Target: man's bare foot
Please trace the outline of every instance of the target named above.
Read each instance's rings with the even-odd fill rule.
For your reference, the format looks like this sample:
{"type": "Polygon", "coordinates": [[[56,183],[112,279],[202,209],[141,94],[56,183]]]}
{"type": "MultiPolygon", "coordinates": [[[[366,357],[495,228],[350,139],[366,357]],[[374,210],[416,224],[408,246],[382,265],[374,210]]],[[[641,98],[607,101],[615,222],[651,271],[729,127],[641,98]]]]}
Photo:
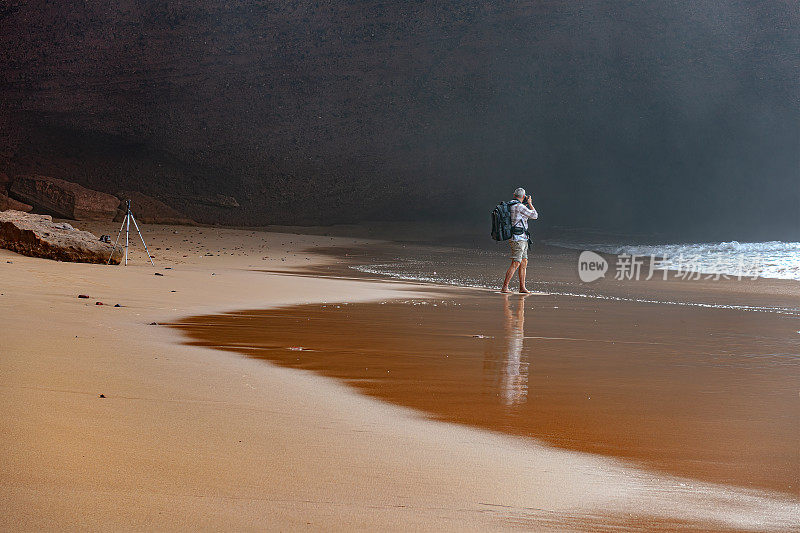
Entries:
{"type": "Polygon", "coordinates": [[[506,294],[510,294],[511,292],[509,288],[507,287],[503,287],[500,292],[506,294]]]}
{"type": "Polygon", "coordinates": [[[530,294],[530,292],[527,288],[523,287],[522,286],[519,290],[520,293],[523,294],[530,294]]]}

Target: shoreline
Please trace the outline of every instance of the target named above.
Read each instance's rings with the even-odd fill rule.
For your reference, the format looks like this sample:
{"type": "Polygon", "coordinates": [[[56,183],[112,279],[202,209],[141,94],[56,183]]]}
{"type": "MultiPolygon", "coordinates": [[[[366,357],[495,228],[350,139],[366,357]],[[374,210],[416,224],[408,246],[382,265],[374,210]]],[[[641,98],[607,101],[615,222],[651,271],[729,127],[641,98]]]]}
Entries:
{"type": "MultiPolygon", "coordinates": [[[[302,251],[333,242],[340,246],[363,242],[356,239],[305,236],[207,228],[148,226],[144,233],[162,276],[154,277],[152,267],[134,263],[126,268],[57,263],[1,251],[3,324],[2,396],[5,440],[2,525],[17,529],[88,527],[180,529],[184,528],[277,529],[302,525],[332,529],[396,528],[400,519],[405,527],[454,530],[524,527],[581,529],[602,524],[670,528],[671,519],[721,528],[762,526],[780,531],[797,518],[795,501],[767,499],[760,493],[715,487],[708,499],[667,480],[673,490],[666,499],[651,490],[663,486],[660,476],[631,470],[608,459],[546,448],[465,427],[426,420],[416,413],[366,398],[327,378],[281,368],[214,350],[181,345],[175,332],[148,324],[198,314],[324,301],[371,301],[418,294],[420,285],[284,277],[250,271],[255,267],[299,267],[328,260],[302,251]],[[673,516],[676,502],[690,502],[682,518],[673,516]],[[89,300],[77,300],[79,292],[94,296],[89,300]]],[[[92,224],[87,228],[99,234],[115,225],[92,224]]]]}
{"type": "Polygon", "coordinates": [[[798,485],[796,447],[797,424],[792,422],[796,380],[780,352],[791,348],[781,338],[787,320],[767,315],[749,316],[738,311],[669,309],[659,305],[573,302],[549,295],[487,297],[463,291],[434,292],[425,297],[392,299],[371,303],[330,302],[187,317],[167,325],[184,333],[187,345],[204,346],[330,377],[370,397],[418,411],[428,418],[531,439],[547,446],[596,454],[667,475],[796,496],[798,485]],[[756,334],[760,339],[758,352],[737,354],[737,344],[756,334]],[[680,322],[685,330],[675,340],[672,327],[680,322]]]}
{"type": "MultiPolygon", "coordinates": [[[[678,305],[714,309],[738,309],[746,311],[763,311],[800,315],[800,281],[774,278],[759,278],[755,280],[683,280],[677,279],[642,281],[618,281],[611,275],[604,279],[584,284],[577,283],[578,250],[539,244],[533,250],[528,279],[530,289],[553,296],[663,305],[678,305]],[[661,299],[665,293],[675,295],[677,299],[670,301],[661,299]]],[[[484,279],[465,279],[464,272],[458,269],[444,272],[433,272],[436,276],[404,271],[396,265],[404,260],[414,260],[418,253],[427,254],[426,260],[441,266],[442,258],[451,254],[458,260],[465,249],[432,244],[396,243],[381,241],[368,247],[326,248],[319,251],[327,258],[323,264],[310,267],[302,266],[291,270],[265,270],[265,272],[342,279],[363,279],[418,284],[425,286],[495,293],[499,291],[499,281],[496,287],[473,283],[484,279]]],[[[487,255],[496,263],[497,280],[506,264],[505,248],[500,247],[500,253],[496,250],[465,250],[469,252],[487,255]]],[[[481,262],[469,268],[486,267],[481,262]]],[[[602,254],[607,260],[614,256],[602,254]]]]}

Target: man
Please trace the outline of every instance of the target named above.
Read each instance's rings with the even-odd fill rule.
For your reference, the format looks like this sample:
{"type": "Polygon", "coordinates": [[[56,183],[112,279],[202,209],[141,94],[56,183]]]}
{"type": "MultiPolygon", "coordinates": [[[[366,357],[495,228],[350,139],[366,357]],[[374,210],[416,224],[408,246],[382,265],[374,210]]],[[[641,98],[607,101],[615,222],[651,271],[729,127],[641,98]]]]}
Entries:
{"type": "Polygon", "coordinates": [[[513,234],[510,240],[511,254],[511,264],[506,273],[504,282],[501,292],[509,294],[509,282],[517,270],[519,275],[520,292],[526,294],[530,293],[525,286],[529,242],[528,219],[538,219],[538,214],[532,204],[532,198],[526,195],[526,191],[522,188],[517,188],[514,192],[514,198],[518,201],[510,207],[511,219],[513,227],[513,234]]]}

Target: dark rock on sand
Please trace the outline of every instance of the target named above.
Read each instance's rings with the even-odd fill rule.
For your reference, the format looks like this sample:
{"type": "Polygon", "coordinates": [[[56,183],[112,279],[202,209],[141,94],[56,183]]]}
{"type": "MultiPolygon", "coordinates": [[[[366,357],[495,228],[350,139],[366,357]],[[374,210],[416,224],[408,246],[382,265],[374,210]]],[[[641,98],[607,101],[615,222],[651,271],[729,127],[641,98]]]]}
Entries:
{"type": "Polygon", "coordinates": [[[120,205],[114,220],[118,222],[122,221],[125,214],[125,200],[131,200],[131,207],[135,218],[139,223],[156,224],[195,225],[196,222],[161,201],[157,199],[137,191],[121,191],[116,195],[121,201],[120,205]]]}
{"type": "Polygon", "coordinates": [[[88,295],[83,294],[79,294],[78,297],[80,299],[87,299],[91,297],[88,295]]]}
{"type": "Polygon", "coordinates": [[[37,175],[29,176],[16,176],[10,188],[10,193],[14,198],[32,205],[35,209],[58,216],[78,220],[95,220],[110,221],[116,216],[119,199],[112,195],[88,189],[78,184],[52,177],[37,175]]]}
{"type": "MultiPolygon", "coordinates": [[[[54,223],[49,215],[40,215],[11,210],[0,212],[0,247],[28,256],[45,258],[63,261],[93,263],[106,263],[112,250],[112,245],[99,241],[97,237],[89,232],[78,230],[66,223],[54,223]]],[[[111,262],[118,265],[123,252],[118,247],[111,262]]]]}
{"type": "Polygon", "coordinates": [[[33,208],[32,206],[11,198],[0,191],[0,211],[13,210],[24,212],[30,212],[33,208]]]}

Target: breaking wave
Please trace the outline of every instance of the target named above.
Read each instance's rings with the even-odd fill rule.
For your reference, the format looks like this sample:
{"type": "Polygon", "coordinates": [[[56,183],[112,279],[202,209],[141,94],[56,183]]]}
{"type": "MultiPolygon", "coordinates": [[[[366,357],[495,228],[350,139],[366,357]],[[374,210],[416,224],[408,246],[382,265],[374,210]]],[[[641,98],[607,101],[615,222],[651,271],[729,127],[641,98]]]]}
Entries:
{"type": "Polygon", "coordinates": [[[584,243],[580,242],[546,241],[549,245],[573,249],[597,251],[617,255],[624,254],[659,258],[659,268],[684,272],[697,272],[701,274],[726,276],[734,278],[752,278],[757,277],[783,279],[800,280],[800,242],[786,242],[776,241],[745,243],[736,242],[644,245],[584,243]]]}

